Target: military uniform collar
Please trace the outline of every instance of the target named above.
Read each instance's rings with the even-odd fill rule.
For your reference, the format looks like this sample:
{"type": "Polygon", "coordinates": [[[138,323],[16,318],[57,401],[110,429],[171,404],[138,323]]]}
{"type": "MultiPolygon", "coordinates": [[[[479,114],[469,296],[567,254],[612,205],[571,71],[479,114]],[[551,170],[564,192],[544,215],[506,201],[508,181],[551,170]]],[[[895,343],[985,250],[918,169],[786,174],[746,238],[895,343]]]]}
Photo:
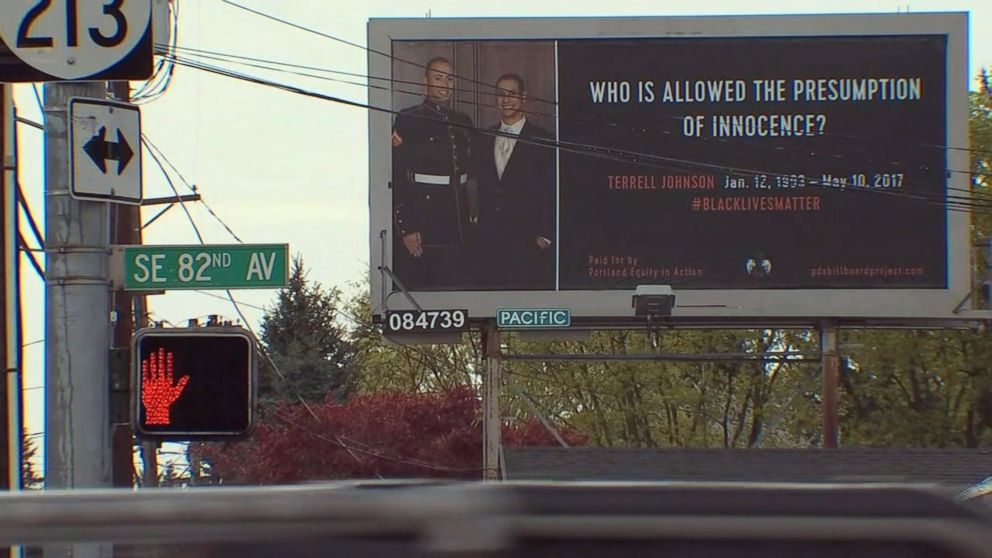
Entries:
{"type": "Polygon", "coordinates": [[[443,113],[450,112],[450,109],[445,105],[437,104],[425,98],[422,104],[426,109],[435,112],[439,113],[443,113]]]}

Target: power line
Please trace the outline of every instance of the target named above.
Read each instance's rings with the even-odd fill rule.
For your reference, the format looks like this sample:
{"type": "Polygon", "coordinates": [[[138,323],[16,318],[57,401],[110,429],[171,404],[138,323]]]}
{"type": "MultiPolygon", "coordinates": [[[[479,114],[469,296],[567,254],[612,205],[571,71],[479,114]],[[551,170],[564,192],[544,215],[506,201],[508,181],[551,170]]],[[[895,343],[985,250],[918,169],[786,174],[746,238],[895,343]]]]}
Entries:
{"type": "MultiPolygon", "coordinates": [[[[535,141],[529,138],[518,138],[518,141],[558,148],[558,150],[663,169],[704,168],[728,173],[732,176],[755,176],[759,175],[788,178],[788,174],[735,167],[680,159],[573,142],[551,141],[535,141]]],[[[974,208],[992,208],[992,198],[973,200],[972,192],[951,187],[944,190],[968,192],[968,196],[947,195],[943,193],[925,193],[913,194],[902,192],[853,187],[844,190],[876,195],[899,196],[946,207],[950,210],[966,210],[974,208]]],[[[261,78],[198,62],[177,58],[177,63],[197,69],[305,95],[368,109],[396,114],[400,112],[305,90],[297,87],[268,81],[261,78]]],[[[474,132],[489,135],[503,135],[497,131],[473,126],[450,123],[447,125],[469,129],[474,132]]],[[[833,189],[832,185],[818,180],[811,180],[806,183],[811,186],[824,186],[833,189]]],[[[426,116],[417,116],[424,119],[433,120],[426,116]]]]}
{"type": "MultiPolygon", "coordinates": [[[[186,180],[182,174],[158,147],[145,136],[142,139],[148,148],[155,151],[161,159],[179,178],[182,183],[193,193],[199,193],[198,188],[186,180]]],[[[199,201],[211,216],[220,223],[237,242],[243,243],[243,241],[231,228],[213,209],[205,200],[201,194],[199,201]]],[[[155,162],[160,162],[157,158],[155,162]]],[[[165,172],[164,167],[161,171],[165,172]]]]}
{"type": "MultiPolygon", "coordinates": [[[[762,176],[788,178],[788,174],[708,163],[580,143],[519,137],[517,141],[557,149],[564,152],[628,163],[651,168],[672,169],[699,168],[724,172],[734,176],[762,176]]],[[[269,81],[261,78],[198,62],[177,59],[178,64],[199,70],[274,88],[301,95],[339,103],[347,106],[398,115],[399,111],[311,91],[295,86],[269,81]]],[[[856,192],[860,195],[895,197],[944,207],[949,211],[969,211],[973,209],[992,209],[992,199],[973,200],[970,196],[958,196],[939,193],[913,193],[851,187],[842,189],[847,192],[856,192]]],[[[470,125],[446,122],[448,126],[462,128],[479,134],[499,136],[504,134],[495,130],[485,129],[470,125]]],[[[830,184],[819,180],[807,180],[806,185],[837,191],[830,184]]],[[[428,116],[410,115],[427,120],[434,120],[428,116]]]]}
{"type": "MultiPolygon", "coordinates": [[[[456,472],[480,471],[483,469],[457,469],[414,460],[409,460],[388,455],[381,451],[364,450],[352,447],[339,440],[335,441],[292,421],[288,421],[295,427],[318,439],[343,447],[357,460],[362,461],[356,457],[355,452],[369,454],[379,459],[407,464],[437,471],[456,472]]],[[[235,300],[230,290],[226,290],[227,298],[231,302],[240,318],[254,339],[259,339],[253,327],[240,308],[241,304],[235,300]]],[[[279,378],[288,383],[288,379],[281,371],[268,352],[261,344],[257,344],[257,349],[267,361],[279,378]]],[[[191,214],[187,211],[187,217],[202,245],[204,241],[191,214]]],[[[298,394],[294,394],[297,399],[309,412],[317,421],[319,419],[302,397],[298,394]]],[[[161,170],[165,173],[165,168],[153,152],[149,148],[149,152],[160,166],[161,170]]],[[[179,195],[172,181],[167,180],[177,196],[179,195]]],[[[281,417],[276,413],[277,418],[286,421],[285,417],[281,417]]],[[[143,135],[143,141],[148,140],[143,135]]]]}
{"type": "MultiPolygon", "coordinates": [[[[196,290],[196,292],[202,295],[217,299],[226,301],[230,300],[229,298],[214,294],[207,291],[200,290],[196,290]]],[[[265,312],[269,311],[266,308],[241,301],[235,301],[239,304],[247,307],[265,312]]]]}
{"type": "MultiPolygon", "coordinates": [[[[210,60],[233,63],[245,66],[336,83],[358,86],[364,89],[373,89],[420,97],[424,94],[421,90],[397,89],[395,84],[423,87],[423,82],[380,77],[320,67],[270,60],[227,53],[221,53],[187,47],[177,47],[166,54],[174,60],[182,56],[190,56],[210,60]],[[367,82],[353,81],[304,72],[284,69],[281,67],[303,69],[331,74],[362,78],[371,81],[385,82],[393,86],[375,85],[367,82]]],[[[489,108],[499,108],[495,103],[460,101],[460,103],[489,108]]],[[[523,113],[536,116],[555,116],[551,113],[526,109],[523,113]]],[[[474,89],[452,87],[452,92],[475,93],[474,89]]],[[[527,97],[528,101],[534,101],[533,97],[527,97]]]]}
{"type": "Polygon", "coordinates": [[[23,190],[19,181],[15,181],[16,195],[16,202],[21,208],[27,219],[29,227],[33,234],[37,243],[43,248],[45,245],[44,237],[36,221],[29,205],[24,195],[23,190]]]}
{"type": "MultiPolygon", "coordinates": [[[[284,70],[272,65],[309,69],[327,73],[347,75],[391,83],[424,85],[422,83],[379,77],[351,72],[345,72],[313,66],[308,66],[225,53],[217,53],[200,49],[192,49],[185,47],[177,47],[170,55],[177,58],[182,55],[179,51],[188,52],[190,56],[240,64],[251,67],[363,87],[419,96],[423,93],[370,84],[337,79],[308,73],[284,70]],[[263,63],[256,64],[244,60],[263,63]]],[[[809,151],[795,147],[787,147],[780,145],[771,146],[757,143],[740,138],[731,139],[724,137],[701,137],[692,139],[706,143],[719,143],[729,145],[741,145],[757,149],[793,152],[805,156],[809,156],[809,151]]],[[[917,168],[899,161],[879,161],[866,157],[857,157],[832,153],[822,153],[819,155],[841,160],[854,160],[870,164],[882,165],[888,168],[912,169],[917,168]]],[[[946,172],[967,175],[971,177],[992,178],[992,174],[973,170],[942,169],[946,172]]],[[[823,134],[826,136],[867,141],[891,143],[891,141],[861,136],[823,134]]],[[[495,104],[481,102],[459,101],[459,104],[467,104],[480,107],[493,108],[495,104]]],[[[621,125],[601,116],[603,128],[617,128],[621,125]]],[[[539,116],[554,116],[554,114],[524,109],[524,114],[539,116]]],[[[638,125],[628,130],[640,136],[650,131],[638,125]]],[[[977,194],[970,190],[948,187],[947,189],[977,194]]],[[[451,90],[458,92],[475,92],[470,89],[461,89],[456,87],[451,90]]],[[[664,115],[660,117],[680,121],[681,117],[664,115]]],[[[663,130],[657,133],[671,136],[671,131],[663,130]]],[[[575,120],[583,120],[582,116],[571,118],[575,120]]],[[[923,170],[932,170],[925,166],[918,167],[923,170]]]]}
{"type": "MultiPolygon", "coordinates": [[[[414,67],[427,70],[426,64],[410,61],[363,45],[286,20],[248,7],[229,0],[220,0],[224,3],[239,9],[302,31],[309,33],[350,46],[355,47],[367,52],[383,56],[389,59],[413,66],[414,67]]],[[[479,85],[496,90],[494,85],[485,83],[480,81],[452,74],[453,77],[479,85]]],[[[532,100],[554,104],[554,101],[533,97],[532,100]]]]}
{"type": "Polygon", "coordinates": [[[46,275],[44,270],[36,259],[32,251],[28,248],[27,243],[22,234],[18,230],[17,235],[17,244],[20,251],[26,255],[33,268],[42,280],[45,280],[46,275]]]}
{"type": "MultiPolygon", "coordinates": [[[[163,164],[152,149],[146,149],[160,169],[169,186],[176,196],[177,200],[187,217],[193,228],[195,234],[198,239],[200,244],[205,244],[204,240],[190,213],[168,173],[167,173],[163,164]]],[[[142,133],[142,143],[147,147],[146,136],[142,133]]]]}
{"type": "MultiPolygon", "coordinates": [[[[385,52],[314,29],[237,3],[230,0],[220,0],[224,3],[255,15],[305,32],[360,49],[366,52],[382,56],[388,59],[421,68],[427,69],[425,65],[398,57],[391,53],[385,52]]],[[[957,150],[992,155],[992,150],[978,150],[971,148],[915,142],[911,142],[906,145],[931,148],[957,150]]],[[[452,77],[475,84],[495,89],[494,85],[486,83],[452,73],[452,77]]],[[[826,134],[827,136],[851,139],[868,140],[872,139],[867,137],[826,134]]],[[[531,100],[558,105],[555,101],[530,96],[531,100]]],[[[887,140],[873,140],[877,141],[889,141],[887,140]]]]}
{"type": "MultiPolygon", "coordinates": [[[[174,71],[174,63],[164,58],[157,63],[152,76],[142,84],[131,97],[131,103],[142,104],[155,100],[163,95],[168,89],[172,82],[174,71]]],[[[178,25],[179,17],[179,2],[176,0],[172,3],[170,29],[170,45],[165,45],[175,47],[178,43],[179,29],[178,25]]]]}

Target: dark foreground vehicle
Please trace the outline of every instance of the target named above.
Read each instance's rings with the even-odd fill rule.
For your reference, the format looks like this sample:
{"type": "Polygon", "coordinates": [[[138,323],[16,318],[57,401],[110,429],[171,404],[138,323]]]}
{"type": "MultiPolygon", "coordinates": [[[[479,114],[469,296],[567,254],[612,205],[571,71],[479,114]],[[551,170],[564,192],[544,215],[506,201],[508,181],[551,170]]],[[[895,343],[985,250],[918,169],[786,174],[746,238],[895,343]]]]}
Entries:
{"type": "Polygon", "coordinates": [[[248,488],[212,488],[180,490],[38,492],[0,495],[0,546],[24,545],[17,550],[28,556],[72,544],[75,556],[182,557],[238,556],[242,557],[489,556],[565,557],[652,556],[688,558],[705,557],[939,558],[992,557],[992,512],[975,500],[961,500],[934,487],[898,485],[852,485],[631,483],[507,483],[432,485],[404,484],[316,485],[248,488]]]}

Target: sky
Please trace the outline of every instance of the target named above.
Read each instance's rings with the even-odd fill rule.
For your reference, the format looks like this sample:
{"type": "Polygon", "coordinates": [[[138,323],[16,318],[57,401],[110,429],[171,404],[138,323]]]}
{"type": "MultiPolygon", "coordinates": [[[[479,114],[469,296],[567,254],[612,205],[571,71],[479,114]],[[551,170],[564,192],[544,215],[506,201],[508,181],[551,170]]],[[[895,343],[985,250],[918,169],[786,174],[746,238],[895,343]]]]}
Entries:
{"type": "MultiPolygon", "coordinates": [[[[350,294],[368,276],[368,153],[367,114],[364,109],[301,96],[177,66],[171,84],[161,97],[141,106],[142,131],[182,176],[170,173],[180,194],[190,193],[184,182],[195,185],[206,204],[188,204],[192,219],[207,244],[237,243],[226,227],[247,243],[289,243],[291,253],[303,255],[310,279],[350,294]]],[[[928,12],[941,11],[970,11],[970,75],[992,62],[992,38],[976,30],[992,29],[992,4],[986,0],[932,1],[859,0],[807,1],[734,0],[685,2],[628,0],[624,2],[514,0],[486,3],[476,2],[385,0],[338,2],[323,0],[235,0],[239,4],[343,40],[339,42],[249,13],[220,0],[178,0],[178,46],[356,73],[366,74],[366,25],[369,18],[520,17],[557,17],[928,12]]],[[[23,259],[26,429],[37,434],[43,430],[44,285],[23,259]]],[[[177,326],[213,314],[238,322],[237,313],[222,291],[171,292],[148,299],[153,318],[177,326]]],[[[19,125],[20,179],[36,219],[43,223],[42,132],[26,125],[19,125]]],[[[365,87],[222,63],[211,62],[279,82],[363,103],[367,100],[365,87]]],[[[177,206],[143,230],[145,244],[198,244],[197,236],[186,214],[177,206]]],[[[276,290],[234,291],[249,325],[256,329],[265,309],[273,306],[276,290]]],[[[171,188],[152,159],[144,155],[144,197],[173,196],[171,188]]],[[[39,122],[43,119],[30,84],[14,87],[19,116],[39,122]]],[[[144,208],[143,220],[147,220],[161,208],[144,208]]]]}

